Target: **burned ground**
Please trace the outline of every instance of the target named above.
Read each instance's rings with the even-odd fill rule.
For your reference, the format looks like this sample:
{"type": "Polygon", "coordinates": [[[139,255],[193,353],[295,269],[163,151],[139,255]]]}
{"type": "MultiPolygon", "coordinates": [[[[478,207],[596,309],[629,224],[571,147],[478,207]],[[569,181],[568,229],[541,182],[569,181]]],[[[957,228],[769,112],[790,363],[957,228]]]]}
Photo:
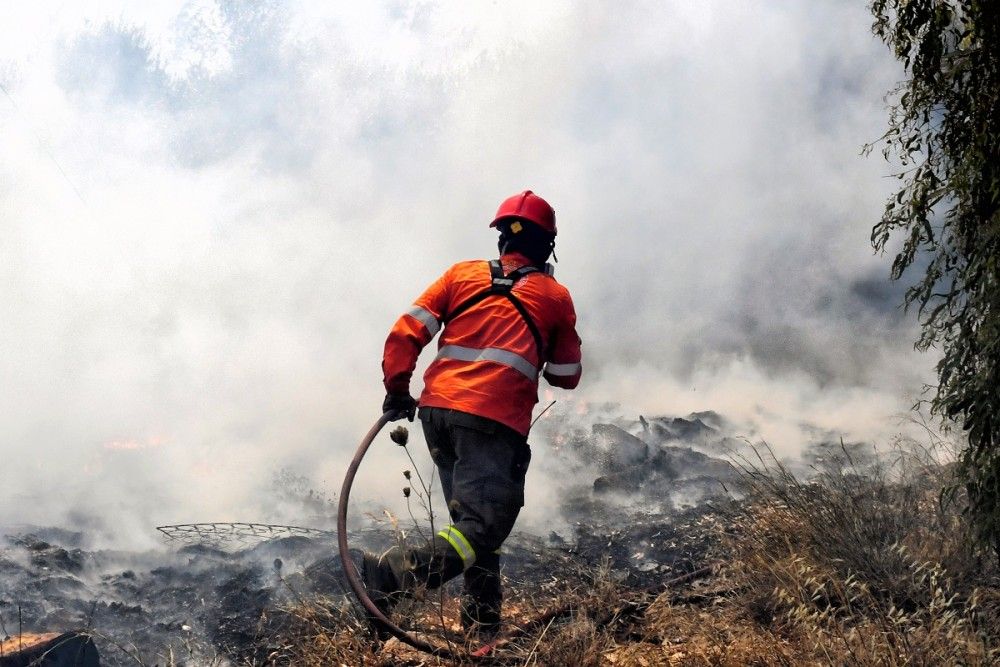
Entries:
{"type": "MultiPolygon", "coordinates": [[[[21,631],[56,632],[85,627],[94,634],[105,665],[153,664],[173,661],[203,664],[217,659],[260,664],[277,655],[268,637],[281,635],[282,610],[321,595],[348,609],[350,600],[345,591],[332,535],[288,536],[244,545],[214,544],[210,540],[141,553],[89,549],[85,533],[35,526],[6,526],[0,554],[0,632],[11,637],[21,631]]],[[[693,528],[710,509],[703,501],[723,494],[721,483],[733,472],[729,464],[695,449],[716,446],[724,439],[720,417],[703,418],[656,418],[597,423],[582,433],[550,421],[547,430],[568,433],[555,461],[577,467],[579,484],[563,489],[559,528],[546,535],[515,533],[505,546],[504,574],[510,590],[557,591],[586,581],[587,573],[602,567],[615,581],[639,587],[695,569],[706,561],[714,538],[693,528]]],[[[356,546],[374,549],[385,548],[394,537],[383,528],[366,526],[351,537],[356,546]]]]}
{"type": "MultiPolygon", "coordinates": [[[[960,507],[935,505],[952,469],[921,449],[894,452],[891,466],[867,443],[846,443],[818,430],[802,461],[786,463],[737,451],[729,461],[720,455],[738,444],[727,421],[711,412],[679,417],[602,418],[591,425],[554,417],[539,425],[547,451],[534,473],[558,480],[557,518],[549,531],[518,531],[505,543],[506,619],[524,631],[495,653],[495,664],[651,665],[656,664],[994,664],[1000,624],[1000,575],[995,564],[964,548],[960,507]]],[[[0,631],[5,635],[85,628],[93,635],[104,665],[349,664],[396,665],[440,664],[393,641],[383,645],[373,639],[346,589],[332,534],[319,531],[240,543],[204,539],[209,533],[194,532],[195,542],[141,553],[89,549],[86,534],[52,528],[7,527],[0,551],[0,631]]],[[[443,638],[464,651],[457,620],[458,582],[451,582],[442,594],[428,593],[397,610],[408,628],[443,638]]],[[[379,551],[402,537],[388,526],[353,517],[351,546],[379,551]]],[[[331,505],[324,497],[309,493],[311,509],[321,513],[331,505]]]]}

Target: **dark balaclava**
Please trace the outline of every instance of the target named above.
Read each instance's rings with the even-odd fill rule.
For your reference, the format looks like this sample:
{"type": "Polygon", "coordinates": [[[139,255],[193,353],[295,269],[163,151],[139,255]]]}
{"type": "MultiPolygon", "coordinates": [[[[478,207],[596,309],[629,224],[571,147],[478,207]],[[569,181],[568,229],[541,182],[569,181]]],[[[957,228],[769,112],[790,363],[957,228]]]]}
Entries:
{"type": "Polygon", "coordinates": [[[511,252],[518,252],[529,258],[535,266],[543,267],[554,250],[555,236],[533,223],[516,218],[508,218],[496,224],[501,234],[498,241],[498,249],[501,255],[511,252]]]}

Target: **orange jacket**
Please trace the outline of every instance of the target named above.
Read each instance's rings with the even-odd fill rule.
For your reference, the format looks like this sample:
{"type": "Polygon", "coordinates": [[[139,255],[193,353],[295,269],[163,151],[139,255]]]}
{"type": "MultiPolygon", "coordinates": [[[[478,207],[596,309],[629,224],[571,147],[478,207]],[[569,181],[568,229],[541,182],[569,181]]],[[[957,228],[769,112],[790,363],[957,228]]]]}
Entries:
{"type": "MultiPolygon", "coordinates": [[[[386,340],[382,365],[385,389],[390,393],[407,393],[419,353],[440,329],[443,318],[448,320],[438,344],[438,354],[425,373],[419,405],[453,409],[492,419],[526,435],[529,431],[532,409],[537,402],[538,374],[544,364],[543,376],[551,385],[568,389],[576,387],[581,376],[581,342],[575,329],[576,317],[570,293],[548,273],[538,272],[523,276],[510,291],[523,305],[540,333],[544,358],[540,359],[537,343],[521,315],[506,297],[494,295],[482,300],[450,320],[449,314],[469,298],[490,288],[492,281],[489,262],[481,260],[455,263],[417,299],[412,309],[398,319],[386,340]]],[[[522,254],[509,253],[500,258],[504,275],[530,263],[522,254]]]]}

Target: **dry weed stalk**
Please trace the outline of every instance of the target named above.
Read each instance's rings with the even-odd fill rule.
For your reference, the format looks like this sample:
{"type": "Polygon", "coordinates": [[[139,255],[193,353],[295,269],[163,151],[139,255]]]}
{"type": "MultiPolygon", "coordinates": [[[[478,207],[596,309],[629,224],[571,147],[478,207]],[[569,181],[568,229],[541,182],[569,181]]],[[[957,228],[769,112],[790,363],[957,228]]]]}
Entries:
{"type": "MultiPolygon", "coordinates": [[[[951,470],[936,448],[899,442],[889,456],[864,456],[862,449],[842,446],[843,455],[818,460],[811,476],[802,480],[766,450],[758,451],[756,461],[741,460],[745,499],[720,513],[717,525],[725,565],[712,583],[686,596],[670,590],[654,600],[617,579],[606,561],[596,568],[567,571],[565,561],[553,583],[539,587],[514,586],[506,607],[511,624],[523,623],[557,607],[571,610],[529,630],[495,654],[493,665],[604,665],[648,667],[652,665],[879,665],[996,664],[1000,659],[1000,573],[993,562],[980,560],[965,545],[959,506],[941,504],[939,493],[950,481],[951,470]]],[[[301,657],[294,664],[442,664],[425,656],[375,649],[364,641],[356,620],[338,615],[319,620],[302,611],[301,657]]],[[[454,605],[435,605],[430,599],[414,601],[416,625],[432,631],[457,624],[454,605]]]]}
{"type": "Polygon", "coordinates": [[[324,600],[301,600],[284,610],[287,615],[287,622],[282,635],[281,645],[269,655],[265,664],[301,665],[305,667],[320,667],[346,665],[383,665],[375,651],[367,630],[355,616],[336,607],[324,600]]]}
{"type": "Polygon", "coordinates": [[[998,572],[967,549],[957,507],[942,505],[938,497],[951,469],[938,461],[931,450],[898,446],[891,459],[875,458],[860,464],[844,446],[844,459],[835,465],[816,468],[814,477],[802,482],[773,456],[740,462],[749,500],[733,518],[734,533],[727,538],[733,557],[733,576],[740,581],[747,610],[777,633],[796,638],[815,660],[840,664],[871,665],[938,664],[989,664],[1000,658],[997,608],[998,572]]]}

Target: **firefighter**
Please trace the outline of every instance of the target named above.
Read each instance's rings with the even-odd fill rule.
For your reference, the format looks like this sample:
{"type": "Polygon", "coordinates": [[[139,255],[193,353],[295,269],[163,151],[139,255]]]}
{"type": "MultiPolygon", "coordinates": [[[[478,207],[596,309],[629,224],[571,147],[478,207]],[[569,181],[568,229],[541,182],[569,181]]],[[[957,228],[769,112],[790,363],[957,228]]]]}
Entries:
{"type": "Polygon", "coordinates": [[[382,365],[386,392],[382,412],[413,421],[417,408],[432,459],[437,467],[452,523],[419,548],[394,547],[380,556],[364,554],[360,571],[373,600],[385,613],[417,586],[435,588],[461,574],[465,575],[460,617],[467,631],[493,637],[499,629],[502,598],[500,578],[500,547],[510,533],[524,501],[525,476],[531,456],[527,438],[541,374],[553,386],[573,390],[581,378],[581,343],[575,328],[576,317],[569,291],[555,280],[548,258],[553,254],[557,229],[554,210],[546,201],[528,189],[503,201],[489,227],[499,230],[499,259],[461,262],[451,267],[397,320],[386,340],[382,365]],[[419,353],[439,332],[438,353],[424,375],[424,388],[418,403],[411,395],[409,384],[419,353]]]}

